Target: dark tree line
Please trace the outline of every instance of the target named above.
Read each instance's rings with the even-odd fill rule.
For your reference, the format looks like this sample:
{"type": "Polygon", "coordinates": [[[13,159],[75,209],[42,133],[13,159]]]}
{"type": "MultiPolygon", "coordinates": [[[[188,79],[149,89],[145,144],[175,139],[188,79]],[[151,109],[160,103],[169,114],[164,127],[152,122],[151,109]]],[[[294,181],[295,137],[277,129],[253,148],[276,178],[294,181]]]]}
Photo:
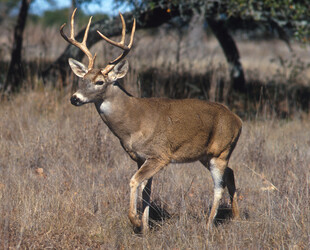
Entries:
{"type": "MultiPolygon", "coordinates": [[[[238,50],[233,38],[229,32],[226,25],[231,20],[238,20],[241,22],[254,21],[263,23],[272,27],[285,42],[289,45],[289,39],[285,28],[289,28],[302,37],[306,37],[305,29],[301,27],[309,27],[309,22],[302,26],[307,17],[310,6],[307,0],[292,1],[280,0],[276,2],[272,1],[256,0],[252,1],[234,0],[216,0],[212,1],[196,0],[189,1],[183,0],[148,0],[144,1],[130,0],[115,0],[115,3],[122,4],[127,3],[133,7],[133,11],[124,14],[125,20],[131,23],[134,16],[137,20],[137,29],[154,28],[170,21],[176,17],[180,17],[188,22],[195,13],[203,15],[222,48],[229,66],[231,81],[231,89],[238,92],[244,93],[246,90],[246,86],[242,67],[238,50]]],[[[11,63],[9,69],[4,89],[8,92],[18,90],[22,82],[21,53],[22,39],[22,35],[26,20],[29,6],[31,0],[22,0],[19,16],[15,29],[11,63]]],[[[55,82],[60,76],[63,81],[67,78],[68,70],[67,60],[70,56],[81,61],[84,55],[78,48],[71,45],[68,46],[58,59],[47,68],[42,74],[44,81],[48,81],[55,82]]],[[[91,25],[87,45],[89,48],[102,39],[97,35],[96,30],[100,30],[109,37],[115,36],[121,33],[118,17],[108,20],[101,20],[91,25]]],[[[85,30],[81,30],[76,36],[77,40],[81,40],[85,30]]],[[[77,0],[72,0],[72,6],[83,4],[83,1],[77,0]]],[[[91,2],[91,0],[85,2],[91,2]]]]}

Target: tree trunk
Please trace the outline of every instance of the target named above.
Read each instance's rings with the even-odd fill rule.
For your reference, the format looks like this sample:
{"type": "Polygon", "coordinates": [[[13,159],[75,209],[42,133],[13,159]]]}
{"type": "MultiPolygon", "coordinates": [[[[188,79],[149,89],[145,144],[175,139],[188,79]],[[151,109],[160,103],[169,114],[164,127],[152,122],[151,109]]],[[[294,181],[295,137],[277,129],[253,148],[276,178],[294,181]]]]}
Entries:
{"type": "Polygon", "coordinates": [[[21,87],[22,83],[23,76],[22,59],[22,49],[23,37],[23,33],[25,26],[29,7],[31,0],[22,0],[21,6],[18,17],[16,25],[14,31],[14,38],[12,51],[11,55],[11,59],[4,88],[5,93],[15,92],[21,87]]]}
{"type": "Polygon", "coordinates": [[[231,86],[232,90],[242,93],[246,93],[246,88],[244,74],[242,65],[240,61],[240,56],[235,42],[233,38],[229,33],[225,26],[223,21],[216,20],[212,18],[207,17],[206,19],[212,31],[218,40],[224,52],[226,59],[228,63],[229,67],[231,82],[231,86]]]}
{"type": "MultiPolygon", "coordinates": [[[[135,12],[130,12],[123,15],[128,26],[132,25],[132,21],[134,16],[136,17],[137,21],[136,29],[147,28],[152,28],[160,26],[162,24],[167,22],[174,17],[181,15],[180,11],[177,7],[173,8],[169,12],[165,9],[158,7],[151,10],[139,13],[135,12]]],[[[64,82],[68,74],[68,58],[72,57],[77,60],[81,61],[84,56],[84,54],[81,50],[76,47],[72,45],[68,45],[64,52],[58,57],[55,62],[50,65],[47,69],[42,72],[43,79],[45,83],[52,82],[54,86],[60,75],[62,81],[64,82]]],[[[121,28],[119,24],[119,17],[117,16],[110,20],[101,20],[91,25],[90,28],[87,43],[88,48],[89,48],[102,39],[97,33],[96,30],[98,30],[102,33],[109,37],[117,36],[121,34],[121,28]]],[[[191,17],[193,14],[192,8],[182,12],[182,16],[191,17]]],[[[81,41],[84,35],[85,29],[82,29],[76,36],[76,40],[81,41]]]]}

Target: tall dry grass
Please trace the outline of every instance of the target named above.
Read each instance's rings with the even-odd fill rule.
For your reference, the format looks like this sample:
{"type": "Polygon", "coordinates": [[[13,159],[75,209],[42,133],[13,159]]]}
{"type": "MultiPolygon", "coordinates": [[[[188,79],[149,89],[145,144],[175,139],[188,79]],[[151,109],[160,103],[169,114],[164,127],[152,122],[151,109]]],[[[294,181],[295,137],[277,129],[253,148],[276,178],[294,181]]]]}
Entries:
{"type": "MultiPolygon", "coordinates": [[[[127,212],[129,201],[129,180],[136,170],[136,166],[122,149],[117,140],[102,122],[91,104],[78,108],[69,105],[69,96],[60,96],[59,92],[37,90],[23,93],[1,104],[0,117],[0,238],[1,248],[58,248],[147,249],[198,249],[229,248],[242,249],[274,248],[305,249],[309,248],[310,226],[309,192],[310,188],[310,119],[298,120],[288,122],[279,120],[260,121],[245,121],[242,135],[231,159],[230,166],[234,169],[239,193],[239,201],[242,219],[238,221],[225,220],[210,231],[206,229],[205,220],[212,202],[212,180],[207,170],[198,163],[169,166],[154,178],[152,199],[157,206],[164,208],[170,213],[171,218],[157,224],[144,238],[135,234],[127,217],[127,212]]],[[[222,201],[222,207],[226,207],[228,200],[228,193],[222,201]]]]}

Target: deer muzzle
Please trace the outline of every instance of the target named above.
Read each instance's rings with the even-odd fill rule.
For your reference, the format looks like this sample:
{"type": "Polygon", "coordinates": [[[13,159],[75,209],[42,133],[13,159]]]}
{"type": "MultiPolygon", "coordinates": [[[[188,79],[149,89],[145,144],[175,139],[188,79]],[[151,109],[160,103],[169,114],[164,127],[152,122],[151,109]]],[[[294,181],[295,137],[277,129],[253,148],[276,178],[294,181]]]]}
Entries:
{"type": "Polygon", "coordinates": [[[79,106],[83,105],[84,103],[78,96],[74,95],[70,98],[70,100],[72,105],[79,106]]]}

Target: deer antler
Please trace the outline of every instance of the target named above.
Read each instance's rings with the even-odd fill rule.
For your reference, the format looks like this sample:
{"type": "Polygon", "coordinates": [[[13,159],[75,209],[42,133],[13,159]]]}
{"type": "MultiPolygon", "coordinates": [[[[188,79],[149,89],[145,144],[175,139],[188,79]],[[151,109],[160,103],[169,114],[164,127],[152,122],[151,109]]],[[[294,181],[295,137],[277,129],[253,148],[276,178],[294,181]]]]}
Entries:
{"type": "Polygon", "coordinates": [[[122,37],[120,42],[117,42],[113,41],[105,36],[100,32],[97,29],[97,33],[105,40],[109,43],[124,50],[122,54],[112,61],[110,61],[108,65],[105,68],[101,69],[101,73],[104,75],[105,75],[111,71],[115,66],[115,65],[123,59],[129,53],[133,43],[133,41],[136,25],[136,20],[134,19],[131,33],[130,42],[128,45],[125,45],[125,41],[126,27],[125,21],[122,14],[120,13],[119,13],[122,23],[122,37]]]}
{"type": "Polygon", "coordinates": [[[75,40],[74,33],[74,18],[77,8],[75,8],[71,17],[71,31],[69,39],[64,33],[63,30],[64,26],[65,28],[66,23],[63,24],[60,29],[61,36],[69,43],[74,45],[83,51],[87,56],[89,61],[88,70],[92,69],[94,65],[95,57],[96,59],[96,52],[94,56],[93,57],[86,45],[86,41],[87,41],[90,24],[91,24],[92,16],[90,18],[84,34],[83,40],[82,42],[78,42],[75,40]]]}

